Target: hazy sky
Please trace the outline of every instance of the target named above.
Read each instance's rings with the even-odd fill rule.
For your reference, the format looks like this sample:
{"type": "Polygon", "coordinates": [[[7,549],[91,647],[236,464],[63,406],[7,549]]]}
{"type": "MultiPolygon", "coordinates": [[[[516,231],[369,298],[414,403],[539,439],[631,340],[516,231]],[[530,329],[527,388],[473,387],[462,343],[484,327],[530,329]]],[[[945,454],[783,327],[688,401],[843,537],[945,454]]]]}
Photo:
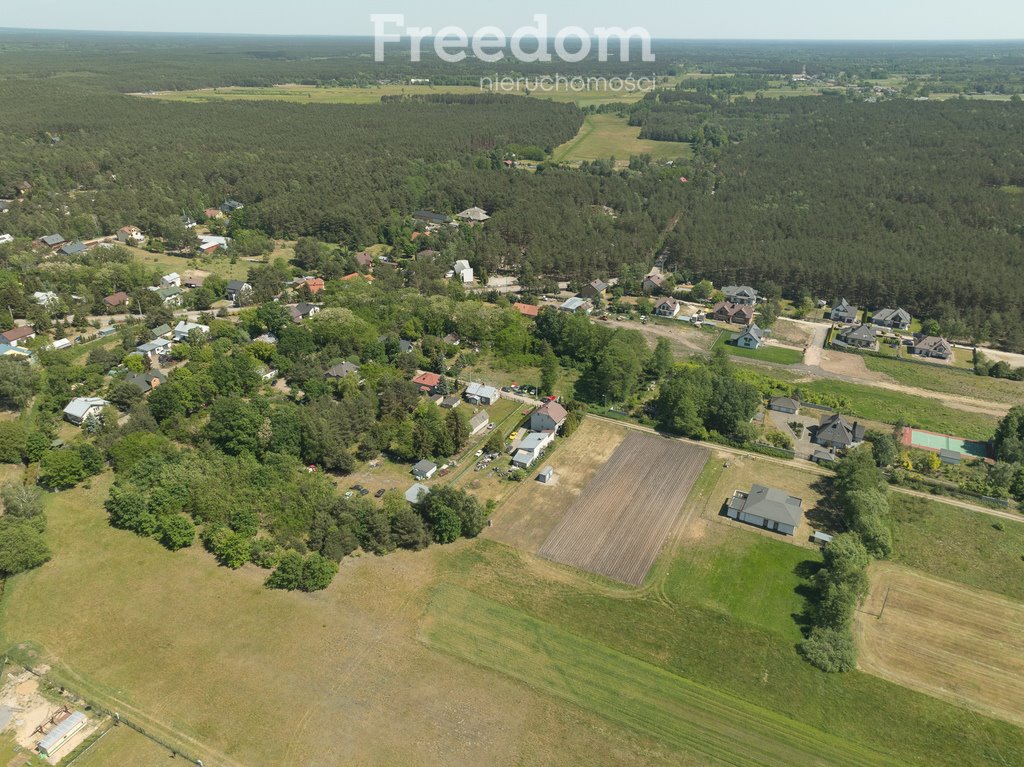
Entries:
{"type": "Polygon", "coordinates": [[[547,13],[555,34],[562,26],[575,25],[591,31],[596,26],[643,26],[656,38],[867,39],[1024,39],[1024,0],[862,0],[858,2],[771,0],[631,0],[590,0],[586,3],[559,1],[525,3],[507,2],[492,10],[479,0],[439,0],[416,3],[400,0],[193,0],[154,3],[143,0],[0,0],[0,27],[167,32],[199,31],[270,34],[372,35],[371,13],[406,13],[406,24],[439,28],[454,23],[471,33],[479,27],[493,24],[509,34],[532,21],[533,13],[547,13]]]}

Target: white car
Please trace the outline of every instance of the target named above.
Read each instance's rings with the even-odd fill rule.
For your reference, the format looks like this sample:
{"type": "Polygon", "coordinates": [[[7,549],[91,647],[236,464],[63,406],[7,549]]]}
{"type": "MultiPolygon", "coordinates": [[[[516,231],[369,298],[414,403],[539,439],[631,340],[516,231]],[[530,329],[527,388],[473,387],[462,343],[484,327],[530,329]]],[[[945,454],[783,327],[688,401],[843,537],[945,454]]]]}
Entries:
{"type": "Polygon", "coordinates": [[[483,451],[482,449],[475,451],[475,457],[480,457],[483,455],[483,451]]]}

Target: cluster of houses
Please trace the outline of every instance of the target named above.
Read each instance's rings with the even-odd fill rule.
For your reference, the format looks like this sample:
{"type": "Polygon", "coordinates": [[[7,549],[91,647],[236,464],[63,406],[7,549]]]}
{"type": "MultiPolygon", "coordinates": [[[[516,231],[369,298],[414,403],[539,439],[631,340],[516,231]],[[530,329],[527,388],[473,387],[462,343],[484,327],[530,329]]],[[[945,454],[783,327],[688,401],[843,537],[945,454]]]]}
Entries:
{"type": "Polygon", "coordinates": [[[910,336],[902,336],[898,333],[909,331],[913,321],[911,314],[902,308],[883,308],[872,313],[869,320],[859,324],[860,309],[843,298],[834,301],[828,317],[835,323],[843,325],[833,339],[833,345],[842,348],[862,349],[872,351],[878,350],[879,339],[886,333],[896,337],[910,354],[926,358],[949,360],[953,354],[952,344],[944,338],[917,333],[910,336]]]}

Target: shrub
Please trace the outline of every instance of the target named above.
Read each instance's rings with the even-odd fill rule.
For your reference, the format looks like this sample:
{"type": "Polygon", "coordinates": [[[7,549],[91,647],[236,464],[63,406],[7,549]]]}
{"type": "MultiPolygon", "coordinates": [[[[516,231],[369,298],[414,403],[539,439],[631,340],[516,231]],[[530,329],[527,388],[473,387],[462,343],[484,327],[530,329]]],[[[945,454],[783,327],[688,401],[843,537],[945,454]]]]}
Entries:
{"type": "Polygon", "coordinates": [[[5,577],[37,567],[50,559],[50,552],[39,528],[31,521],[2,517],[0,521],[0,573],[5,577]]]}
{"type": "Polygon", "coordinates": [[[812,629],[809,636],[800,644],[799,651],[811,664],[823,671],[830,673],[837,673],[850,671],[856,668],[856,651],[852,634],[848,628],[838,628],[818,626],[812,629]]]}
{"type": "Polygon", "coordinates": [[[298,589],[302,581],[304,561],[302,555],[295,551],[289,550],[282,555],[276,567],[264,584],[269,588],[291,590],[298,589]]]}
{"type": "Polygon", "coordinates": [[[159,532],[160,542],[171,551],[176,551],[191,546],[195,537],[195,526],[191,520],[180,514],[169,514],[160,519],[159,532]]]}
{"type": "Polygon", "coordinates": [[[41,468],[39,481],[43,486],[53,490],[59,490],[72,487],[82,480],[88,475],[81,456],[77,450],[69,449],[62,449],[45,453],[41,461],[41,468]]]}

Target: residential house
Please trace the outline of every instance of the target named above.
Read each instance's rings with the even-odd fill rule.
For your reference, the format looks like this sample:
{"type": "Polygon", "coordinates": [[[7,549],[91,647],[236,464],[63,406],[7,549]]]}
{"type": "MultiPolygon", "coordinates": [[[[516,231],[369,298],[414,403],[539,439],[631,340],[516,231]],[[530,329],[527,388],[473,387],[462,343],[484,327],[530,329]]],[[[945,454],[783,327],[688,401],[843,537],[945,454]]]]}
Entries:
{"type": "Polygon", "coordinates": [[[596,279],[584,286],[579,295],[585,298],[594,298],[602,296],[608,290],[609,284],[599,279],[596,279]]]}
{"type": "Polygon", "coordinates": [[[171,327],[167,324],[163,324],[151,329],[150,334],[152,339],[165,338],[170,338],[173,332],[171,327]]]}
{"type": "Polygon", "coordinates": [[[59,255],[70,256],[79,255],[86,252],[88,248],[84,242],[78,241],[73,242],[62,245],[58,250],[59,255]]]}
{"type": "Polygon", "coordinates": [[[490,423],[487,411],[481,410],[469,419],[470,437],[475,436],[485,430],[490,423]]]}
{"type": "Polygon", "coordinates": [[[773,411],[788,414],[797,414],[800,408],[800,401],[790,397],[776,396],[769,399],[769,409],[773,411]]]}
{"type": "Polygon", "coordinates": [[[340,380],[350,375],[357,375],[360,369],[359,366],[347,361],[331,366],[325,373],[323,377],[334,380],[340,380]]]}
{"type": "Polygon", "coordinates": [[[288,307],[288,311],[294,323],[299,324],[304,320],[312,317],[320,312],[320,307],[313,304],[303,302],[294,306],[288,307]]]}
{"type": "Polygon", "coordinates": [[[865,428],[857,422],[851,424],[838,412],[821,416],[813,441],[817,444],[827,448],[836,449],[847,449],[861,444],[864,440],[865,428]]]}
{"type": "Polygon", "coordinates": [[[51,291],[35,291],[32,295],[34,301],[40,306],[49,307],[59,303],[59,298],[57,294],[51,291]]]}
{"type": "Polygon", "coordinates": [[[413,352],[414,348],[414,344],[412,341],[405,339],[399,339],[399,350],[403,353],[408,354],[413,352]]]}
{"type": "Polygon", "coordinates": [[[340,281],[344,282],[361,281],[371,283],[375,281],[374,275],[365,274],[358,272],[353,272],[342,277],[340,281]]]}
{"type": "Polygon", "coordinates": [[[449,333],[442,339],[446,344],[458,347],[461,343],[461,338],[458,334],[454,333],[449,333]]]}
{"type": "Polygon", "coordinates": [[[119,242],[126,244],[139,244],[145,241],[145,236],[141,230],[135,226],[128,225],[120,228],[116,235],[119,242]]]}
{"type": "Polygon", "coordinates": [[[117,308],[123,306],[127,306],[129,302],[129,297],[125,292],[120,291],[104,298],[103,301],[107,308],[117,308]]]}
{"type": "Polygon", "coordinates": [[[184,287],[192,289],[197,289],[202,287],[207,276],[205,275],[193,275],[184,279],[183,283],[184,287]]]}
{"type": "Polygon", "coordinates": [[[513,445],[512,465],[520,469],[526,469],[536,461],[547,447],[554,441],[554,432],[546,432],[532,431],[513,445]]]}
{"type": "Polygon", "coordinates": [[[438,468],[436,464],[428,460],[422,460],[413,466],[412,475],[418,479],[429,479],[435,474],[438,468]]]}
{"type": "Polygon", "coordinates": [[[421,392],[434,393],[440,386],[442,378],[439,374],[431,372],[423,372],[411,380],[417,386],[421,392]]]}
{"type": "Polygon", "coordinates": [[[202,254],[209,254],[219,250],[228,250],[228,242],[227,237],[211,235],[200,235],[199,239],[198,252],[202,254]]]}
{"type": "Polygon", "coordinates": [[[455,216],[462,221],[472,224],[484,222],[490,218],[486,211],[478,207],[472,207],[459,213],[455,216]]]}
{"type": "Polygon", "coordinates": [[[317,296],[325,287],[325,283],[323,279],[316,277],[305,277],[300,280],[300,284],[305,286],[313,297],[317,296]]]}
{"type": "Polygon", "coordinates": [[[33,242],[33,245],[37,247],[44,247],[55,251],[67,242],[60,234],[51,234],[39,238],[33,242]]]}
{"type": "Polygon", "coordinates": [[[668,297],[660,300],[654,305],[654,313],[658,316],[669,318],[674,318],[680,311],[681,307],[679,302],[675,298],[668,297]]]}
{"type": "Polygon", "coordinates": [[[191,230],[197,227],[197,222],[192,217],[187,214],[183,213],[179,219],[186,229],[191,230]]]}
{"type": "Polygon", "coordinates": [[[925,336],[920,334],[915,336],[913,345],[908,349],[912,354],[925,357],[947,360],[953,355],[953,347],[946,339],[935,336],[925,336]]]}
{"type": "Polygon", "coordinates": [[[204,211],[204,218],[207,220],[219,220],[225,218],[224,212],[218,208],[206,208],[204,211]]]}
{"type": "Polygon", "coordinates": [[[220,205],[220,211],[227,215],[229,215],[244,208],[243,204],[233,199],[229,199],[220,205]]]}
{"type": "Polygon", "coordinates": [[[27,181],[22,181],[17,183],[16,183],[14,188],[17,196],[21,197],[25,197],[33,188],[31,183],[27,181]]]}
{"type": "Polygon", "coordinates": [[[430,488],[418,482],[410,487],[405,493],[405,498],[408,503],[413,504],[419,503],[423,498],[430,493],[430,488]]]}
{"type": "Polygon", "coordinates": [[[540,306],[516,302],[511,307],[525,317],[535,318],[539,316],[540,306]]]}
{"type": "Polygon", "coordinates": [[[736,304],[724,301],[721,301],[714,305],[711,316],[716,321],[734,324],[749,325],[754,320],[754,310],[752,305],[746,304],[736,304]]]}
{"type": "Polygon", "coordinates": [[[159,361],[161,356],[166,354],[170,351],[172,344],[171,340],[164,338],[159,338],[148,342],[138,345],[135,351],[149,359],[151,364],[155,364],[159,361]]]}
{"type": "Polygon", "coordinates": [[[209,327],[205,325],[180,320],[173,330],[173,336],[175,341],[187,341],[192,332],[196,331],[204,335],[208,335],[210,331],[209,327]]]}
{"type": "Polygon", "coordinates": [[[474,272],[468,261],[464,260],[457,260],[453,267],[453,276],[459,281],[464,284],[469,284],[473,282],[474,278],[474,272]]]}
{"type": "Polygon", "coordinates": [[[738,347],[746,349],[756,350],[761,348],[765,340],[766,331],[762,330],[756,323],[750,323],[744,330],[739,333],[732,335],[731,342],[738,347]]]}
{"type": "Polygon", "coordinates": [[[642,291],[646,294],[651,294],[659,292],[665,289],[666,281],[664,277],[661,274],[653,273],[646,276],[645,277],[642,284],[642,291]]]}
{"type": "Polygon", "coordinates": [[[908,312],[901,308],[884,308],[873,313],[871,323],[874,325],[905,331],[909,329],[912,322],[912,317],[908,312]]]}
{"type": "Polygon", "coordinates": [[[0,357],[11,357],[31,360],[33,356],[32,352],[28,350],[4,343],[0,343],[0,357]]]}
{"type": "Polygon", "coordinates": [[[162,302],[165,306],[180,306],[182,302],[182,291],[180,287],[172,286],[158,289],[155,292],[160,298],[162,302]]]}
{"type": "Polygon", "coordinates": [[[575,314],[580,313],[588,314],[593,310],[593,306],[591,302],[583,298],[577,296],[568,299],[559,306],[559,310],[575,314]]]}
{"type": "Polygon", "coordinates": [[[554,470],[552,466],[547,466],[539,472],[536,478],[538,482],[545,484],[549,484],[553,482],[555,475],[554,470]]]}
{"type": "Polygon", "coordinates": [[[155,369],[151,369],[129,377],[125,380],[133,384],[144,394],[149,392],[167,381],[166,375],[160,371],[155,369]]]}
{"type": "Polygon", "coordinates": [[[21,343],[36,338],[36,332],[32,326],[27,325],[12,328],[0,334],[0,342],[12,346],[16,347],[21,343]]]}
{"type": "Polygon", "coordinates": [[[877,331],[872,325],[859,325],[845,328],[836,336],[836,341],[847,346],[866,349],[877,349],[877,331]]]}
{"type": "Polygon", "coordinates": [[[859,311],[858,307],[850,305],[844,297],[833,302],[833,307],[829,317],[833,322],[837,322],[851,324],[856,323],[859,311]]]}
{"type": "Polygon", "coordinates": [[[176,272],[172,272],[161,277],[161,287],[182,287],[182,281],[180,275],[176,272]]]}
{"type": "Polygon", "coordinates": [[[79,397],[72,400],[63,410],[63,414],[66,420],[75,425],[81,425],[88,419],[93,416],[98,416],[109,403],[104,399],[97,397],[79,397]]]}
{"type": "Polygon", "coordinates": [[[14,202],[13,200],[4,198],[0,198],[0,213],[7,213],[11,208],[14,202]]]}
{"type": "Polygon", "coordinates": [[[0,234],[0,245],[3,245],[11,243],[14,241],[14,237],[10,233],[0,234]]]}
{"type": "Polygon", "coordinates": [[[254,342],[265,343],[275,345],[278,343],[278,338],[272,333],[268,332],[260,335],[253,339],[254,342]]]}
{"type": "Polygon", "coordinates": [[[726,513],[731,518],[765,529],[779,532],[786,535],[794,535],[802,519],[802,500],[792,496],[781,490],[754,484],[748,494],[737,490],[728,503],[726,513]]]}
{"type": "Polygon", "coordinates": [[[247,282],[240,280],[233,280],[227,283],[225,294],[225,298],[236,306],[241,306],[250,299],[252,291],[252,286],[247,282]]]}
{"type": "Polygon", "coordinates": [[[757,303],[758,299],[758,294],[756,290],[749,286],[739,286],[731,285],[723,288],[722,291],[727,302],[740,305],[753,305],[757,303]]]}
{"type": "Polygon", "coordinates": [[[492,405],[498,401],[500,397],[500,393],[497,388],[474,382],[470,382],[465,391],[465,398],[472,403],[486,405],[492,405]]]}
{"type": "Polygon", "coordinates": [[[354,257],[358,266],[364,269],[370,269],[373,264],[373,257],[368,251],[363,251],[354,255],[354,257]]]}
{"type": "Polygon", "coordinates": [[[413,213],[412,219],[423,222],[434,227],[452,223],[451,217],[447,215],[424,210],[418,210],[413,213]]]}
{"type": "Polygon", "coordinates": [[[556,433],[565,421],[568,414],[565,408],[556,401],[549,401],[538,407],[530,416],[529,428],[533,431],[556,433]]]}
{"type": "Polygon", "coordinates": [[[53,341],[47,348],[51,350],[61,350],[69,348],[73,345],[71,340],[67,338],[61,338],[53,341]]]}
{"type": "Polygon", "coordinates": [[[439,404],[442,409],[452,410],[458,407],[462,402],[461,396],[456,395],[450,395],[443,398],[439,404]]]}

